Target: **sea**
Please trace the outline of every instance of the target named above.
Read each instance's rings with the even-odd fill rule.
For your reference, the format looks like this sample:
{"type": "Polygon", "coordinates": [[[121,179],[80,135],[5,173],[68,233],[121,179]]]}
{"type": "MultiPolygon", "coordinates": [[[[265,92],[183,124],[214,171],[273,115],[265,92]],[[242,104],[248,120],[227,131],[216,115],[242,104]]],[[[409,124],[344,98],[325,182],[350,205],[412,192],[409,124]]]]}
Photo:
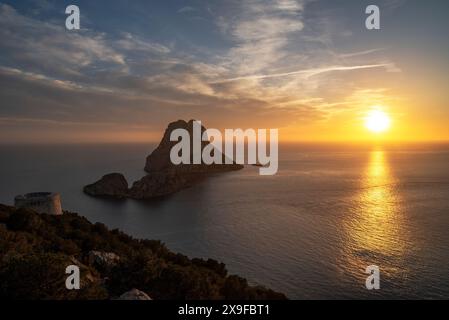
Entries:
{"type": "Polygon", "coordinates": [[[230,273],[246,277],[251,284],[262,285],[284,293],[291,299],[449,299],[449,144],[411,144],[383,145],[374,143],[365,145],[321,144],[284,144],[279,149],[279,172],[272,176],[260,176],[258,167],[248,165],[241,171],[215,175],[190,188],[166,197],[147,201],[125,200],[121,201],[93,198],[81,192],[84,185],[94,182],[106,173],[119,172],[124,173],[130,184],[144,175],[145,158],[156,146],[151,144],[55,145],[0,145],[0,202],[11,206],[16,195],[38,191],[52,191],[61,193],[63,208],[87,217],[91,222],[102,222],[110,228],[117,228],[135,237],[162,240],[169,249],[192,257],[213,258],[225,263],[230,273]],[[379,269],[380,288],[372,290],[366,288],[368,266],[375,266],[379,269]]]}

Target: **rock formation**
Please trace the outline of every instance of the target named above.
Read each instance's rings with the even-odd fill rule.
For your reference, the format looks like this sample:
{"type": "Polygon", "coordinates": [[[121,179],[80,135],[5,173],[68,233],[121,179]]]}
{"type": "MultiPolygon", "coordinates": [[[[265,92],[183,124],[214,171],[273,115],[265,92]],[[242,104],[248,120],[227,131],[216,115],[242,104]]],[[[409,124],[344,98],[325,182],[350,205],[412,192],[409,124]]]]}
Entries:
{"type": "Polygon", "coordinates": [[[115,266],[120,260],[120,257],[114,253],[110,252],[105,252],[92,250],[88,254],[88,259],[89,265],[97,267],[108,268],[115,266]]]}
{"type": "Polygon", "coordinates": [[[152,300],[146,293],[137,289],[133,289],[121,295],[118,299],[119,300],[140,300],[138,301],[147,300],[152,300]]]}
{"type": "Polygon", "coordinates": [[[129,189],[129,197],[135,199],[146,199],[150,198],[163,196],[171,194],[181,190],[190,186],[196,181],[195,177],[184,174],[177,174],[173,172],[159,172],[155,173],[152,173],[145,176],[138,181],[134,182],[133,186],[129,189]]]}
{"type": "MultiPolygon", "coordinates": [[[[177,141],[170,141],[171,132],[177,129],[184,129],[189,132],[191,140],[190,146],[193,146],[193,126],[194,120],[187,121],[179,120],[169,124],[159,145],[147,158],[146,162],[145,169],[149,174],[154,173],[159,173],[164,172],[180,174],[181,173],[196,174],[232,171],[242,169],[243,165],[234,164],[214,164],[208,165],[204,164],[186,164],[174,165],[170,160],[170,152],[173,146],[177,144],[177,141]]],[[[201,143],[201,151],[210,143],[206,141],[201,143]]],[[[191,149],[190,156],[191,160],[190,163],[193,163],[193,152],[191,149]]],[[[207,130],[202,125],[201,132],[202,133],[207,130]]],[[[225,156],[222,156],[224,163],[225,156]]],[[[218,150],[214,150],[214,152],[219,152],[218,150]]]]}
{"type": "MultiPolygon", "coordinates": [[[[194,120],[187,121],[179,120],[169,124],[159,145],[146,159],[145,170],[148,174],[141,179],[133,183],[132,187],[128,190],[128,183],[122,174],[116,173],[106,175],[100,180],[84,188],[84,192],[93,196],[104,196],[118,198],[148,199],[168,195],[179,191],[192,185],[200,179],[215,173],[233,171],[243,169],[242,165],[234,164],[186,164],[174,165],[170,159],[170,151],[177,141],[170,141],[170,135],[173,130],[180,129],[186,129],[190,134],[191,139],[193,139],[193,126],[194,120]]],[[[207,141],[202,143],[201,150],[210,143],[207,141]]],[[[206,130],[203,126],[202,133],[206,130]]],[[[219,152],[217,149],[213,152],[219,152]]],[[[190,156],[193,157],[193,151],[190,156]]]]}
{"type": "Polygon", "coordinates": [[[118,173],[112,173],[104,176],[98,181],[92,184],[88,185],[84,187],[84,192],[90,195],[94,196],[98,196],[118,198],[123,198],[127,197],[128,193],[128,183],[126,179],[122,174],[118,173]]]}

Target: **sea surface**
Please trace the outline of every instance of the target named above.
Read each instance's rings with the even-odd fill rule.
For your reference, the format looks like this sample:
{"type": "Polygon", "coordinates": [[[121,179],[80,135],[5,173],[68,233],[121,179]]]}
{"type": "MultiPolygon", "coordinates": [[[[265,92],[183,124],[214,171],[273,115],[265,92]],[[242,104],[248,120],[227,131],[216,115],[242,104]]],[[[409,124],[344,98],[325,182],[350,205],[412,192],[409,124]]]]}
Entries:
{"type": "Polygon", "coordinates": [[[261,284],[282,292],[292,299],[381,298],[449,298],[449,145],[369,146],[281,145],[279,171],[276,176],[259,176],[257,167],[249,166],[240,171],[214,176],[193,187],[168,197],[150,201],[116,201],[93,198],[83,194],[82,187],[97,180],[105,173],[123,172],[131,183],[142,176],[145,159],[155,145],[136,144],[106,145],[0,146],[0,203],[13,204],[14,195],[35,191],[55,191],[61,193],[64,209],[80,213],[93,222],[102,222],[111,228],[118,228],[136,237],[163,240],[171,250],[193,257],[213,258],[225,262],[230,272],[246,277],[252,284],[261,284]],[[380,269],[380,290],[368,291],[365,287],[365,268],[376,264],[380,269]]]}

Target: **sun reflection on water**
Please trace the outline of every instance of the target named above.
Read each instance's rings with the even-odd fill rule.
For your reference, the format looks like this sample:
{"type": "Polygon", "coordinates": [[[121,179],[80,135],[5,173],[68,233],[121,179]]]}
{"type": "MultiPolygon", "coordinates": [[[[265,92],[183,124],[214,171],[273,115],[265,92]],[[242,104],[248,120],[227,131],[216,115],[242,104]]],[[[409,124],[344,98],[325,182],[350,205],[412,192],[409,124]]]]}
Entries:
{"type": "Polygon", "coordinates": [[[394,188],[394,178],[391,173],[383,151],[373,151],[370,156],[370,160],[363,183],[363,189],[360,195],[360,202],[361,208],[359,218],[354,231],[354,238],[357,246],[371,252],[377,252],[383,255],[390,255],[395,251],[399,249],[400,243],[397,242],[401,227],[399,223],[396,194],[394,188]]]}
{"type": "Polygon", "coordinates": [[[345,231],[345,241],[343,245],[342,261],[345,272],[349,272],[353,276],[359,278],[365,277],[363,272],[367,266],[374,264],[381,268],[383,275],[394,276],[401,267],[406,248],[406,232],[404,231],[399,196],[396,188],[397,182],[391,171],[385,152],[380,149],[370,152],[368,164],[361,180],[360,192],[353,196],[353,211],[346,216],[343,224],[345,231]]]}

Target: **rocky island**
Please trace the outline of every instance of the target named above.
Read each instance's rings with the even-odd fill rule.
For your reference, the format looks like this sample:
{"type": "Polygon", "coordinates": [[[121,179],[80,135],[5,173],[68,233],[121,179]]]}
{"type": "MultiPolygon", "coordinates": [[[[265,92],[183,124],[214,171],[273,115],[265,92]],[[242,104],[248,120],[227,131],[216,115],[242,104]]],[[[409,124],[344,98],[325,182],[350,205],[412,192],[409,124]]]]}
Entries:
{"type": "Polygon", "coordinates": [[[211,259],[206,260],[188,257],[168,250],[159,240],[138,240],[116,229],[111,231],[101,223],[92,224],[85,218],[75,213],[66,212],[62,215],[40,214],[30,209],[12,207],[0,204],[0,299],[15,300],[95,300],[118,299],[128,300],[207,299],[285,299],[285,295],[260,286],[250,286],[245,279],[235,275],[229,275],[224,264],[211,259]],[[80,270],[80,290],[65,290],[66,267],[70,265],[77,265],[80,270]]]}
{"type": "MultiPolygon", "coordinates": [[[[234,171],[242,169],[244,165],[234,164],[214,164],[208,165],[203,163],[187,165],[186,164],[174,165],[170,160],[170,150],[178,142],[174,141],[170,141],[170,135],[174,129],[184,129],[188,131],[192,137],[194,119],[187,122],[183,120],[179,120],[169,124],[159,145],[146,159],[145,170],[148,174],[137,181],[129,188],[126,178],[121,173],[113,173],[105,175],[98,181],[84,187],[84,192],[92,196],[110,197],[120,199],[126,198],[141,199],[148,199],[168,195],[177,192],[194,184],[201,179],[213,174],[224,172],[234,171]]],[[[210,143],[208,142],[202,142],[202,149],[210,143]]],[[[203,133],[206,129],[202,126],[201,130],[203,133]]],[[[214,152],[220,152],[215,149],[214,152]]]]}

